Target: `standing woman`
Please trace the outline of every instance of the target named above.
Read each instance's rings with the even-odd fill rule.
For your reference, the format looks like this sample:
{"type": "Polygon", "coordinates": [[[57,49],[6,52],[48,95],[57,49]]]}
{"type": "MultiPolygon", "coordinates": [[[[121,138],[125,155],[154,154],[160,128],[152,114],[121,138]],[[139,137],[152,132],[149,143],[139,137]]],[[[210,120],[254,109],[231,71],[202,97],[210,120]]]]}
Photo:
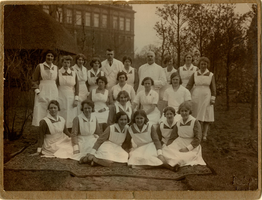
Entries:
{"type": "Polygon", "coordinates": [[[158,124],[158,122],[160,118],[160,112],[157,106],[159,100],[159,96],[157,92],[150,88],[154,85],[154,83],[153,79],[149,77],[145,77],[142,81],[141,86],[142,84],[144,86],[144,90],[140,91],[136,96],[133,103],[133,108],[135,109],[141,107],[145,111],[150,123],[151,123],[154,125],[158,124]]]}
{"type": "Polygon", "coordinates": [[[206,57],[201,57],[199,60],[199,70],[193,74],[188,83],[187,87],[190,91],[195,84],[195,88],[192,92],[193,111],[192,115],[198,120],[200,121],[202,127],[203,135],[204,142],[207,138],[207,134],[210,122],[214,122],[214,109],[213,105],[215,104],[216,92],[215,80],[213,74],[213,73],[208,70],[210,63],[209,59],[206,57]]]}
{"type": "Polygon", "coordinates": [[[72,124],[73,120],[77,115],[77,108],[79,97],[78,98],[79,90],[79,86],[77,76],[74,70],[69,68],[72,60],[72,56],[63,56],[62,61],[62,67],[59,71],[58,83],[59,97],[59,101],[61,109],[60,114],[66,121],[66,127],[68,128],[72,128],[73,122],[72,124]]]}
{"type": "Polygon", "coordinates": [[[138,74],[137,69],[136,69],[132,67],[131,68],[132,63],[132,59],[130,57],[126,56],[124,56],[122,61],[123,61],[124,66],[123,71],[124,72],[127,74],[127,84],[131,85],[134,89],[136,91],[137,91],[139,82],[138,74]]]}
{"type": "Polygon", "coordinates": [[[182,85],[185,87],[186,87],[189,80],[193,73],[197,71],[198,69],[197,67],[192,64],[193,60],[193,58],[192,54],[188,53],[187,53],[184,58],[184,62],[185,62],[184,66],[179,67],[178,71],[180,75],[182,81],[182,85]]]}
{"type": "Polygon", "coordinates": [[[82,113],[81,112],[81,102],[85,100],[89,94],[88,90],[87,81],[87,70],[85,66],[84,67],[85,60],[86,62],[86,57],[82,54],[78,54],[75,59],[75,63],[77,63],[72,67],[75,72],[76,73],[79,85],[79,97],[78,110],[78,114],[82,113]]]}
{"type": "Polygon", "coordinates": [[[93,89],[97,89],[98,85],[96,83],[97,78],[101,76],[105,76],[104,72],[100,70],[101,66],[101,62],[99,58],[93,58],[90,63],[91,69],[87,71],[87,77],[89,88],[90,93],[93,89]]]}
{"type": "Polygon", "coordinates": [[[56,83],[57,77],[58,68],[57,66],[53,64],[56,54],[53,50],[49,50],[44,53],[45,61],[44,63],[40,63],[36,68],[33,75],[32,79],[33,83],[33,88],[35,92],[35,97],[33,114],[33,118],[32,125],[35,126],[39,126],[39,122],[47,115],[47,111],[46,109],[50,100],[57,100],[58,98],[58,91],[56,83]]]}
{"type": "Polygon", "coordinates": [[[101,76],[97,78],[96,82],[98,86],[97,89],[93,89],[90,94],[90,100],[94,102],[95,115],[98,120],[99,125],[100,123],[101,130],[103,130],[105,129],[108,118],[109,110],[108,106],[109,100],[109,93],[107,89],[106,90],[106,86],[108,82],[106,77],[105,76],[101,76]]]}
{"type": "Polygon", "coordinates": [[[164,59],[164,63],[166,66],[167,67],[163,68],[166,76],[167,81],[166,85],[163,86],[160,90],[160,99],[163,99],[163,96],[166,89],[170,87],[170,77],[172,73],[176,72],[178,71],[174,68],[173,64],[173,60],[171,56],[169,56],[164,59]]]}

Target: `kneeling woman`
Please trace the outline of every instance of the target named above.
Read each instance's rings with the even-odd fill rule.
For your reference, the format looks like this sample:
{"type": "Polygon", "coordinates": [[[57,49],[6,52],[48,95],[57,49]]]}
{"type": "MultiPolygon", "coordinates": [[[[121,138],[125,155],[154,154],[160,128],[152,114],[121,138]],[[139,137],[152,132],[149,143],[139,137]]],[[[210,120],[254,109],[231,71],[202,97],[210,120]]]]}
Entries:
{"type": "Polygon", "coordinates": [[[100,134],[100,129],[98,123],[98,121],[95,116],[92,112],[94,109],[94,103],[88,100],[84,100],[81,104],[81,108],[82,112],[81,114],[74,118],[73,123],[72,134],[71,132],[72,138],[72,144],[74,149],[74,153],[75,153],[72,157],[72,159],[76,160],[80,160],[80,158],[91,152],[92,148],[100,134]]]}
{"type": "Polygon", "coordinates": [[[180,166],[191,165],[206,165],[202,157],[202,153],[200,144],[202,136],[201,127],[199,122],[195,118],[191,116],[192,111],[192,107],[191,102],[187,101],[179,105],[178,113],[182,115],[182,119],[177,122],[174,128],[166,145],[163,146],[163,155],[169,165],[173,167],[178,165],[180,166]]]}
{"type": "Polygon", "coordinates": [[[162,154],[161,145],[157,134],[154,127],[153,128],[152,124],[148,123],[148,119],[145,111],[143,110],[139,110],[134,113],[133,120],[133,124],[129,127],[128,132],[132,138],[133,142],[135,147],[132,148],[130,152],[130,157],[128,161],[128,165],[132,166],[134,168],[146,167],[151,166],[160,166],[164,164],[165,162],[164,158],[162,154]]]}
{"type": "Polygon", "coordinates": [[[116,114],[116,119],[115,124],[112,125],[106,128],[106,129],[96,142],[93,147],[90,154],[88,154],[84,157],[82,157],[79,163],[81,164],[86,163],[91,163],[92,165],[95,163],[105,166],[109,166],[115,162],[120,163],[127,163],[128,159],[128,153],[122,148],[122,144],[125,142],[128,128],[127,124],[129,120],[128,116],[125,112],[121,111],[116,114]]]}
{"type": "Polygon", "coordinates": [[[46,117],[41,120],[40,122],[40,126],[39,131],[40,129],[38,144],[37,153],[32,155],[40,155],[41,153],[48,157],[68,158],[72,156],[72,152],[68,153],[70,149],[72,150],[72,147],[71,140],[68,136],[70,135],[65,125],[65,119],[60,116],[58,116],[58,111],[60,111],[60,107],[58,101],[52,99],[48,105],[48,110],[49,112],[46,117]]]}

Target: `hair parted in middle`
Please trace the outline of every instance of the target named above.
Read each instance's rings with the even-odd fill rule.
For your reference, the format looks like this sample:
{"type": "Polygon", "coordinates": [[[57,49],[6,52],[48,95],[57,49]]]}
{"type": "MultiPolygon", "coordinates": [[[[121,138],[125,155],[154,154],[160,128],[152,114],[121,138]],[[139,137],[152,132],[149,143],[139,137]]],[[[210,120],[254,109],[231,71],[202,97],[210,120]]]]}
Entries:
{"type": "Polygon", "coordinates": [[[105,83],[106,86],[108,83],[107,78],[105,76],[101,76],[96,79],[96,84],[98,84],[98,81],[101,80],[105,83]]]}
{"type": "Polygon", "coordinates": [[[121,75],[124,75],[126,80],[128,79],[127,74],[125,72],[121,71],[117,73],[117,80],[116,78],[117,82],[119,78],[121,75]]]}
{"type": "Polygon", "coordinates": [[[131,100],[130,99],[130,97],[127,91],[123,90],[119,92],[116,99],[119,103],[120,101],[120,96],[123,95],[127,98],[127,101],[131,100]]]}
{"type": "Polygon", "coordinates": [[[118,122],[122,115],[123,116],[127,116],[127,123],[131,122],[130,121],[129,117],[128,117],[127,113],[126,113],[123,111],[118,111],[120,112],[116,113],[115,123],[119,123],[118,122]]]}
{"type": "Polygon", "coordinates": [[[176,114],[176,112],[174,108],[169,106],[165,108],[164,109],[163,111],[164,115],[168,112],[166,111],[171,111],[175,116],[176,114]]]}
{"type": "Polygon", "coordinates": [[[179,77],[179,84],[181,85],[182,84],[182,80],[179,73],[177,72],[179,71],[172,73],[170,77],[170,84],[172,84],[172,79],[175,77],[179,77]]]}
{"type": "Polygon", "coordinates": [[[83,54],[80,53],[76,55],[75,60],[75,62],[76,64],[79,58],[83,58],[84,62],[85,65],[86,61],[86,56],[83,54]]]}
{"type": "Polygon", "coordinates": [[[49,110],[51,104],[53,104],[57,106],[58,107],[58,111],[60,111],[60,105],[58,101],[56,100],[51,100],[48,105],[47,109],[49,110]]]}
{"type": "Polygon", "coordinates": [[[144,119],[144,124],[147,124],[149,120],[147,116],[145,111],[141,109],[139,110],[137,110],[134,114],[132,119],[132,123],[136,123],[135,120],[135,118],[139,115],[141,115],[145,120],[144,119]]]}
{"type": "Polygon", "coordinates": [[[94,59],[93,57],[90,63],[91,68],[93,68],[93,66],[95,62],[99,62],[99,68],[101,68],[102,67],[101,62],[101,61],[98,57],[94,57],[94,59]]]}
{"type": "Polygon", "coordinates": [[[182,108],[183,108],[190,111],[189,114],[192,114],[192,103],[189,99],[188,101],[186,101],[180,104],[178,110],[177,114],[178,113],[179,115],[182,108]]]}
{"type": "Polygon", "coordinates": [[[142,80],[141,85],[144,85],[144,82],[148,80],[152,81],[151,82],[151,85],[154,85],[154,80],[150,77],[146,77],[142,80]]]}
{"type": "Polygon", "coordinates": [[[94,112],[94,103],[91,101],[87,99],[81,102],[81,110],[82,112],[85,104],[91,107],[92,107],[92,112],[94,112]]]}

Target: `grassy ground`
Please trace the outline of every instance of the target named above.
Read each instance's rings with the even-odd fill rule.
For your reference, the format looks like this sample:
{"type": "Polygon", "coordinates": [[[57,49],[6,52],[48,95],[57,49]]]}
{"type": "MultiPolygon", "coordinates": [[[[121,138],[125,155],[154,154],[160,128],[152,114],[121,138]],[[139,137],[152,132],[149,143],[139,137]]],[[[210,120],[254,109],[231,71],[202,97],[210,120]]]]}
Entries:
{"type": "MultiPolygon", "coordinates": [[[[231,109],[227,112],[222,102],[218,97],[216,104],[215,111],[215,123],[211,125],[207,142],[202,143],[203,158],[209,166],[214,171],[214,175],[195,175],[187,176],[183,181],[159,181],[147,179],[142,179],[119,177],[95,177],[87,179],[72,177],[66,172],[35,172],[25,171],[21,172],[7,171],[4,172],[4,182],[6,190],[184,190],[209,191],[224,191],[247,190],[257,190],[258,186],[258,137],[257,128],[253,131],[249,129],[250,119],[250,104],[231,104],[231,109]]],[[[28,125],[23,135],[20,139],[13,141],[4,141],[4,161],[6,162],[20,150],[24,147],[37,142],[37,136],[36,131],[32,126],[28,125]]]]}

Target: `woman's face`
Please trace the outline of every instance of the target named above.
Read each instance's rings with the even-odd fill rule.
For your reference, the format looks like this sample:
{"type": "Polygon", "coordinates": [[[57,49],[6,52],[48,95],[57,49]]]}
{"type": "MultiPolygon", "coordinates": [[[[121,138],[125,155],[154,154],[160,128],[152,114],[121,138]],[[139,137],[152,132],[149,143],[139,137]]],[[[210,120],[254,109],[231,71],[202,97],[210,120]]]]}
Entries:
{"type": "Polygon", "coordinates": [[[93,68],[94,70],[98,70],[100,66],[100,65],[99,61],[97,61],[93,63],[93,68]]]}
{"type": "Polygon", "coordinates": [[[119,98],[119,102],[121,105],[125,105],[128,100],[128,98],[123,94],[121,94],[119,98]]]}
{"type": "Polygon", "coordinates": [[[185,108],[181,108],[180,112],[181,116],[184,120],[187,120],[189,116],[190,112],[189,110],[185,108]]]}
{"type": "Polygon", "coordinates": [[[63,67],[66,71],[70,66],[70,60],[64,60],[63,63],[63,67]]]}
{"type": "Polygon", "coordinates": [[[103,80],[99,79],[98,82],[98,88],[100,89],[104,89],[105,87],[105,82],[103,80]]]}
{"type": "Polygon", "coordinates": [[[179,86],[180,78],[177,76],[176,76],[172,78],[171,82],[173,87],[179,86]]]}
{"type": "Polygon", "coordinates": [[[167,66],[173,66],[173,60],[171,58],[171,60],[167,62],[167,66]]]}
{"type": "Polygon", "coordinates": [[[169,109],[165,114],[165,118],[166,116],[167,120],[171,121],[175,118],[174,117],[173,111],[172,113],[169,109]]]}
{"type": "Polygon", "coordinates": [[[145,82],[144,80],[144,85],[145,89],[151,89],[152,84],[151,80],[146,80],[145,82]]]}
{"type": "Polygon", "coordinates": [[[128,120],[127,115],[123,115],[119,118],[118,123],[120,127],[123,127],[127,124],[128,120]]]}
{"type": "Polygon", "coordinates": [[[77,65],[81,67],[82,65],[83,67],[84,62],[84,58],[83,57],[79,57],[77,61],[77,65]]]}
{"type": "Polygon", "coordinates": [[[56,117],[58,112],[58,106],[54,104],[50,104],[49,107],[49,109],[48,109],[51,116],[56,117]]]}
{"type": "Polygon", "coordinates": [[[92,111],[92,107],[87,104],[84,104],[83,108],[83,112],[86,117],[89,117],[92,111]]]}
{"type": "Polygon", "coordinates": [[[131,65],[131,61],[129,60],[125,60],[124,63],[125,68],[126,67],[130,67],[131,65]]]}
{"type": "Polygon", "coordinates": [[[48,53],[46,56],[46,63],[51,64],[52,63],[54,59],[54,55],[52,53],[48,53]]]}
{"type": "Polygon", "coordinates": [[[121,75],[118,77],[118,81],[122,83],[126,82],[126,78],[125,75],[121,75]]]}
{"type": "Polygon", "coordinates": [[[191,55],[187,55],[185,58],[185,62],[189,64],[190,63],[192,62],[192,56],[191,55]]]}
{"type": "Polygon", "coordinates": [[[135,118],[135,123],[136,123],[138,127],[142,127],[144,125],[145,119],[143,116],[139,115],[138,114],[135,118]]]}
{"type": "Polygon", "coordinates": [[[200,70],[203,72],[206,70],[208,65],[207,62],[203,61],[201,61],[200,66],[200,70]]]}

